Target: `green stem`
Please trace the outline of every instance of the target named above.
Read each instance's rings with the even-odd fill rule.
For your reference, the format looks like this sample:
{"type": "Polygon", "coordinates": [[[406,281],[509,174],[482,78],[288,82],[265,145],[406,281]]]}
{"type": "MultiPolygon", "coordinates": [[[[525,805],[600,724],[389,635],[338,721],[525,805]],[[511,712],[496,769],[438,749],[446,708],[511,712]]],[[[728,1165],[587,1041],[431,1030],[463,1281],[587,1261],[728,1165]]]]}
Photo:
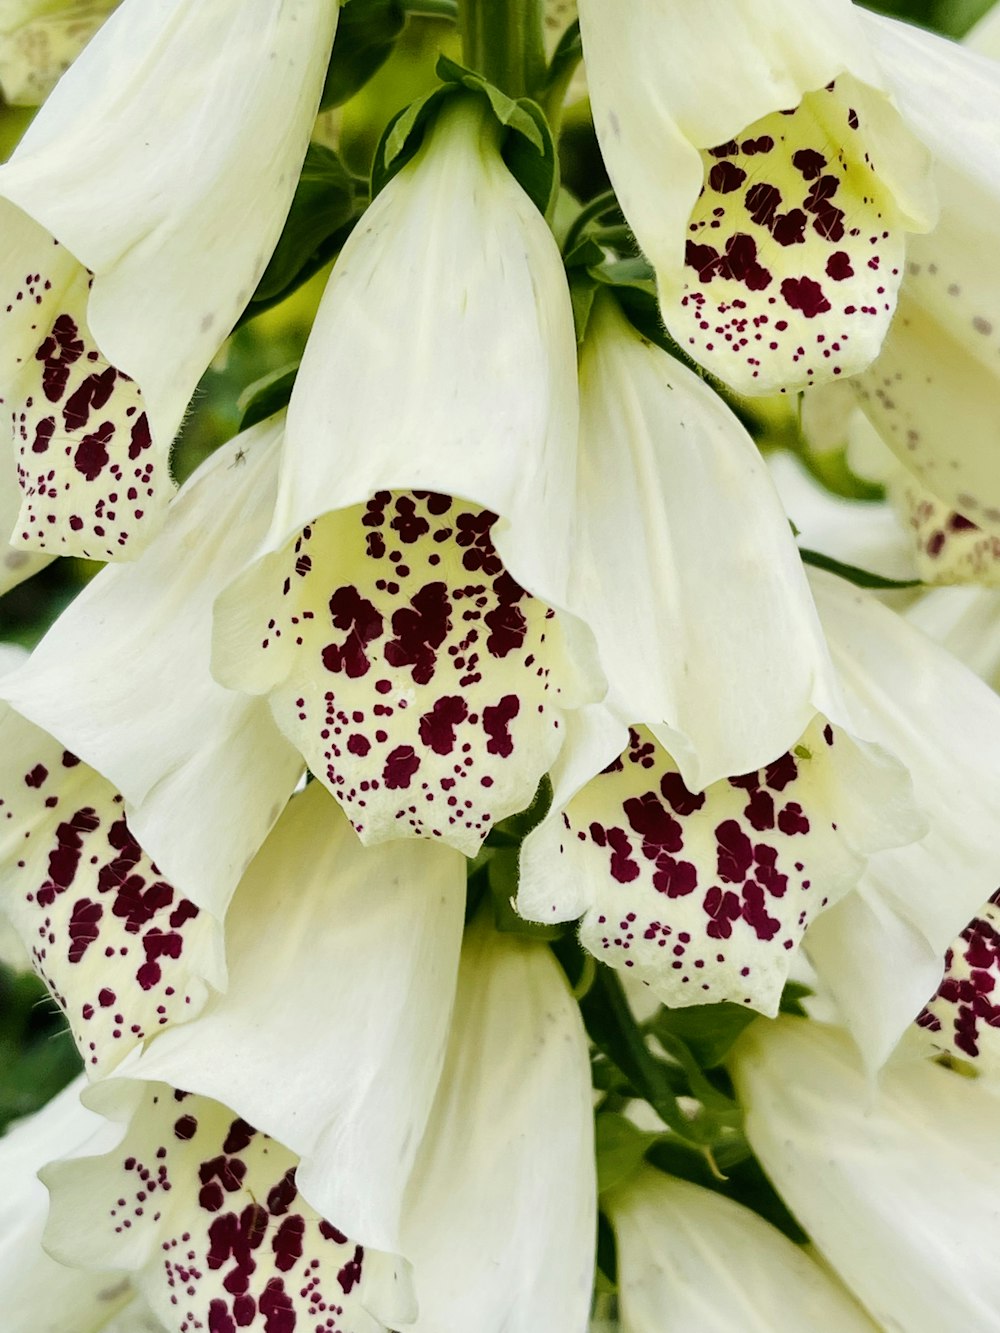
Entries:
{"type": "Polygon", "coordinates": [[[464,63],[510,96],[516,98],[527,95],[542,85],[546,70],[543,29],[543,0],[460,0],[464,63]]]}
{"type": "Polygon", "coordinates": [[[443,18],[458,22],[459,10],[458,0],[404,0],[403,7],[407,14],[420,17],[443,18]]]}

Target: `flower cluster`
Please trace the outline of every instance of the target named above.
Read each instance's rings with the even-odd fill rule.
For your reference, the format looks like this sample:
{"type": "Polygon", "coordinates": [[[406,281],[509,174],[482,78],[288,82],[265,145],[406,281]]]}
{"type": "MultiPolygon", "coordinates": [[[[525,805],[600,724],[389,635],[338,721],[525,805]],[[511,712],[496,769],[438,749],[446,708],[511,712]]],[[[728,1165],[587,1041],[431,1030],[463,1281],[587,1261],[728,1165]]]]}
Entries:
{"type": "Polygon", "coordinates": [[[27,654],[7,644],[0,660],[0,910],[64,1018],[81,1060],[78,1078],[4,1139],[0,1300],[13,1333],[470,1333],[581,1333],[614,1318],[624,1331],[998,1328],[996,1087],[1000,1048],[1000,512],[1000,280],[989,249],[1000,218],[1000,68],[995,15],[964,47],[840,0],[578,0],[444,0],[388,5],[378,0],[0,0],[0,86],[7,103],[42,104],[0,174],[0,419],[9,427],[0,488],[0,592],[57,577],[67,557],[103,563],[27,654]],[[228,374],[230,426],[190,470],[190,440],[228,374]],[[580,132],[598,144],[610,191],[566,148],[580,132]],[[297,322],[303,333],[287,366],[273,349],[297,322]]]}

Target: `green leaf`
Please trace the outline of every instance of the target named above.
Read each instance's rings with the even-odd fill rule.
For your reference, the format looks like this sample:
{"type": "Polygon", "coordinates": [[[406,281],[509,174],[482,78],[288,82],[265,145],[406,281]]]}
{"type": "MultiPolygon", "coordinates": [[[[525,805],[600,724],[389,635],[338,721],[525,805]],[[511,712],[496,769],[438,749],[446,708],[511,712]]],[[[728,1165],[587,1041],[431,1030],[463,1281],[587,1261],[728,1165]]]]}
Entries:
{"type": "Polygon", "coordinates": [[[406,12],[399,0],[353,0],[341,9],[335,41],[320,104],[321,111],[343,104],[371,79],[388,58],[406,23],[406,12]]]}
{"type": "Polygon", "coordinates": [[[583,59],[583,49],[579,21],[575,20],[562,35],[548,67],[543,85],[539,92],[540,100],[547,103],[556,99],[561,103],[570,82],[577,67],[583,59]]]}
{"type": "Polygon", "coordinates": [[[241,414],[239,428],[241,432],[270,417],[288,404],[298,371],[299,363],[295,362],[278,369],[248,386],[240,395],[237,406],[241,414]]]}
{"type": "Polygon", "coordinates": [[[324,254],[323,262],[330,256],[325,253],[326,243],[350,222],[355,213],[355,182],[333,150],[312,142],[308,147],[300,178],[286,223],[276,248],[251,300],[251,309],[269,306],[282,299],[301,283],[301,275],[308,267],[310,276],[322,264],[312,264],[318,254],[324,254]]]}
{"type": "Polygon", "coordinates": [[[738,1037],[759,1015],[739,1005],[725,1002],[716,1004],[676,1009],[662,1007],[648,1025],[669,1051],[668,1040],[677,1039],[683,1043],[702,1070],[712,1068],[721,1064],[738,1037]]]}
{"type": "Polygon", "coordinates": [[[442,55],[437,62],[437,72],[443,85],[405,108],[387,125],[375,154],[372,170],[371,194],[373,198],[418,152],[428,129],[446,97],[470,92],[485,99],[498,123],[506,133],[502,149],[504,160],[522,187],[543,214],[549,212],[558,189],[558,165],[554,141],[542,108],[528,99],[512,99],[483,78],[442,55]]]}
{"type": "Polygon", "coordinates": [[[803,563],[832,573],[862,588],[876,590],[910,589],[924,586],[920,580],[900,580],[890,579],[850,564],[845,563],[810,549],[800,547],[799,552],[803,563]]]}
{"type": "Polygon", "coordinates": [[[804,984],[790,981],[785,984],[779,1008],[781,1013],[802,1017],[809,1017],[801,1001],[814,993],[810,987],[804,984]]]}
{"type": "Polygon", "coordinates": [[[659,1133],[642,1131],[624,1116],[616,1113],[597,1115],[595,1122],[595,1146],[599,1194],[603,1193],[627,1181],[638,1171],[649,1148],[662,1137],[659,1133]]]}

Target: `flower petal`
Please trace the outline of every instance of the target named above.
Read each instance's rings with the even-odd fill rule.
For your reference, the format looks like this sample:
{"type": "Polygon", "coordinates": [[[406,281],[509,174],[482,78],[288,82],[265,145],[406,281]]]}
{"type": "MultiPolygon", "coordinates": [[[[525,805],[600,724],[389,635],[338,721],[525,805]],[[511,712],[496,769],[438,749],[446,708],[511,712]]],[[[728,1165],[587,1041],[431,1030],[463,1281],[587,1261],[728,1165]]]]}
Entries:
{"type": "Polygon", "coordinates": [[[158,540],[136,564],[104,570],[70,605],[38,646],[25,668],[0,681],[0,696],[100,772],[124,795],[134,835],[169,877],[195,896],[198,905],[222,920],[230,895],[302,774],[302,760],[278,732],[263,701],[231,693],[212,680],[209,667],[212,600],[255,549],[271,516],[281,418],[244,433],[210,458],[183,489],[158,540]]]}
{"type": "Polygon", "coordinates": [[[856,14],[848,3],[700,3],[669,11],[657,0],[638,0],[624,13],[587,0],[580,15],[597,134],[621,207],[656,271],[663,319],[677,341],[716,375],[744,392],[765,393],[852,373],[874,358],[891,316],[905,231],[928,226],[932,213],[924,183],[927,158],[891,105],[856,14]]]}
{"type": "Polygon", "coordinates": [[[817,710],[836,719],[839,707],[836,683],[792,534],[758,451],[733,414],[697,376],[636,333],[609,297],[596,300],[581,357],[580,519],[571,608],[593,628],[615,706],[626,719],[652,725],[694,791],[727,776],[763,766],[796,742],[817,710]]]}
{"type": "Polygon", "coordinates": [[[1000,1103],[982,1081],[971,1081],[928,1061],[909,1062],[886,1070],[876,1097],[845,1034],[806,1020],[782,1018],[775,1024],[753,1023],[736,1047],[730,1065],[747,1116],[746,1133],[767,1174],[826,1259],[881,1326],[922,1333],[953,1327],[995,1330],[1000,1327],[1000,1277],[994,1263],[1000,1159],[996,1129],[1000,1103]]]}
{"type": "Polygon", "coordinates": [[[62,1262],[82,1268],[112,1268],[128,1273],[156,1316],[174,1333],[202,1327],[217,1333],[235,1333],[235,1329],[290,1330],[309,1317],[326,1333],[384,1333],[384,1324],[366,1312],[370,1301],[384,1297],[385,1267],[382,1257],[368,1254],[307,1204],[297,1189],[295,1155],[216,1102],[153,1083],[145,1086],[119,1082],[102,1087],[102,1106],[129,1122],[119,1145],[104,1155],[50,1165],[41,1175],[52,1196],[45,1245],[62,1262]]]}
{"type": "Polygon", "coordinates": [[[900,469],[892,488],[893,498],[910,530],[915,549],[915,561],[920,579],[926,583],[951,584],[973,583],[991,587],[1000,587],[1000,530],[986,530],[939,500],[904,469],[900,469]]]}
{"type": "Polygon", "coordinates": [[[1000,778],[995,757],[1000,751],[1000,699],[959,662],[865,592],[815,570],[810,578],[830,647],[853,713],[863,722],[867,734],[898,757],[911,774],[917,799],[929,817],[929,832],[917,843],[878,853],[869,862],[860,887],[872,910],[866,914],[834,914],[807,937],[813,959],[870,1066],[878,1067],[888,1053],[887,1033],[902,1035],[936,985],[945,952],[1000,881],[1000,778]],[[904,956],[895,950],[899,935],[917,932],[939,962],[929,985],[925,960],[911,943],[904,956]],[[874,968],[840,967],[839,961],[863,948],[874,968]],[[877,1004],[881,1008],[880,1035],[875,1038],[871,1015],[877,1004]],[[877,921],[886,920],[886,935],[876,935],[877,921]],[[910,928],[904,932],[893,916],[910,928]]]}
{"type": "Polygon", "coordinates": [[[41,1247],[48,1206],[45,1191],[35,1173],[50,1160],[87,1145],[91,1151],[99,1150],[108,1134],[101,1118],[82,1106],[78,1097],[85,1080],[79,1077],[35,1115],[16,1123],[0,1141],[0,1171],[5,1185],[0,1197],[0,1289],[3,1293],[4,1318],[9,1329],[34,1333],[95,1333],[106,1328],[110,1318],[133,1298],[130,1283],[114,1272],[85,1273],[54,1261],[41,1247]]]}
{"type": "Polygon", "coordinates": [[[575,1333],[585,1326],[592,1295],[596,1201],[589,1059],[579,1011],[548,948],[479,925],[470,928],[463,949],[453,1031],[437,1100],[409,1189],[404,1224],[405,1253],[413,1260],[419,1312],[413,1333],[575,1333]]]}
{"type": "Polygon", "coordinates": [[[168,883],[136,842],[124,815],[122,798],[111,785],[50,737],[5,707],[0,707],[0,880],[4,910],[19,933],[34,966],[65,1013],[90,1074],[103,1076],[153,1033],[172,1022],[182,1022],[196,1014],[207,997],[206,981],[221,986],[225,975],[218,924],[168,883]]]}
{"type": "Polygon", "coordinates": [[[442,1065],[454,993],[465,904],[465,864],[457,853],[428,843],[364,850],[320,783],[313,782],[291,802],[241,884],[227,920],[230,985],[182,1035],[165,1032],[129,1070],[130,1077],[164,1081],[221,1101],[302,1157],[297,1179],[310,1202],[362,1244],[398,1252],[401,1196],[425,1126],[442,1065]]]}
{"type": "Polygon", "coordinates": [[[0,18],[0,92],[9,106],[38,106],[45,100],[58,80],[104,21],[119,0],[65,0],[61,7],[46,0],[37,0],[32,4],[7,4],[0,18]]]}
{"type": "Polygon", "coordinates": [[[995,464],[998,436],[995,406],[998,392],[997,354],[1000,347],[1000,278],[982,258],[992,252],[995,215],[1000,204],[1000,145],[994,128],[1000,118],[1000,64],[916,28],[867,15],[863,22],[892,83],[893,92],[904,114],[937,155],[934,176],[942,202],[941,220],[933,232],[912,242],[897,316],[877,363],[856,384],[864,408],[898,457],[943,503],[978,524],[995,529],[1000,525],[1000,482],[995,464]],[[955,430],[955,403],[961,403],[961,430],[955,430]]]}
{"type": "Polygon", "coordinates": [[[576,795],[557,818],[549,818],[524,842],[518,910],[530,919],[558,920],[562,881],[581,881],[589,899],[580,932],[581,942],[600,959],[647,982],[663,1003],[680,1006],[727,1000],[775,1014],[794,953],[810,920],[853,887],[863,867],[863,854],[920,833],[912,821],[905,773],[890,759],[819,719],[804,733],[798,745],[760,771],[723,780],[696,795],[688,789],[669,754],[645,730],[632,730],[628,750],[576,795]]]}
{"type": "Polygon", "coordinates": [[[769,1333],[799,1333],[808,1327],[838,1333],[874,1333],[874,1325],[835,1282],[805,1253],[755,1213],[720,1194],[646,1167],[624,1187],[615,1191],[604,1201],[616,1233],[622,1333],[745,1333],[749,1329],[767,1329],[769,1333]]]}
{"type": "Polygon", "coordinates": [[[24,502],[18,540],[33,547],[105,558],[134,555],[154,529],[172,493],[167,464],[169,447],[195,385],[249,299],[284,223],[316,110],[340,5],[330,0],[159,0],[156,4],[129,0],[110,18],[51,95],[0,175],[0,221],[18,237],[0,282],[6,294],[5,342],[20,358],[21,377],[1,390],[22,440],[24,502]],[[32,313],[34,328],[23,329],[20,309],[32,313]]]}
{"type": "Polygon", "coordinates": [[[256,627],[254,642],[225,642],[227,617],[250,618],[231,593],[223,597],[218,676],[235,687],[266,689],[277,724],[344,808],[366,845],[404,836],[434,837],[474,856],[493,822],[526,807],[561,745],[564,710],[577,704],[586,692],[555,611],[526,592],[507,574],[492,542],[496,515],[437,493],[380,491],[367,505],[327,514],[266,568],[272,573],[271,614],[256,627]]]}
{"type": "Polygon", "coordinates": [[[996,992],[1000,970],[1000,889],[968,924],[946,953],[944,978],[916,1021],[929,1034],[936,1047],[991,1072],[1000,1070],[1000,1006],[996,992]]]}

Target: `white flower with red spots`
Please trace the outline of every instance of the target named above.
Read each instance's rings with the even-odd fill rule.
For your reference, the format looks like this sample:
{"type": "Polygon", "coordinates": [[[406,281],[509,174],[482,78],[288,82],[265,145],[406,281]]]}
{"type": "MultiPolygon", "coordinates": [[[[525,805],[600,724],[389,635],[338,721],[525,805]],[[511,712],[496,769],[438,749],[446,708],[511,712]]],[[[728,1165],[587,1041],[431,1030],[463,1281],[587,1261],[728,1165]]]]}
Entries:
{"type": "Polygon", "coordinates": [[[554,768],[555,800],[549,816],[524,844],[517,909],[532,921],[553,922],[582,916],[581,941],[599,958],[640,978],[671,1006],[730,1000],[774,1013],[796,949],[810,920],[853,887],[868,852],[917,837],[924,831],[901,766],[863,736],[845,707],[794,540],[762,460],[738,421],[700,379],[632,330],[609,297],[597,298],[581,356],[581,419],[578,548],[569,606],[593,628],[610,686],[607,703],[570,719],[570,738],[554,768]]]}
{"type": "Polygon", "coordinates": [[[768,1333],[799,1333],[806,1328],[836,1333],[875,1333],[875,1327],[842,1287],[810,1257],[756,1213],[717,1193],[644,1166],[637,1175],[601,1200],[615,1230],[622,1333],[743,1333],[750,1328],[768,1329],[768,1333]]]}
{"type": "Polygon", "coordinates": [[[944,976],[934,995],[915,1021],[926,1031],[935,1047],[990,1071],[997,1070],[1000,1048],[1000,894],[998,890],[962,931],[946,953],[944,976]]]}
{"type": "Polygon", "coordinates": [[[902,113],[935,154],[934,179],[941,202],[941,218],[932,232],[912,239],[896,316],[877,360],[854,384],[865,411],[901,461],[943,506],[994,535],[1000,530],[1000,472],[996,464],[1000,435],[996,406],[1000,392],[1000,278],[992,260],[1000,196],[1000,62],[920,30],[870,16],[865,24],[902,113]]]}
{"type": "Polygon", "coordinates": [[[567,712],[599,697],[605,687],[581,626],[564,613],[575,485],[577,398],[572,312],[563,270],[551,232],[501,160],[498,131],[484,102],[465,96],[448,100],[418,154],[380,193],[339,257],[309,341],[289,409],[274,522],[257,559],[219,599],[213,670],[229,688],[267,697],[277,724],[344,807],[364,842],[409,835],[440,838],[473,855],[495,821],[526,806],[560,747],[567,712]]]}
{"type": "Polygon", "coordinates": [[[744,393],[769,393],[853,374],[874,360],[889,325],[903,271],[907,232],[925,230],[934,220],[933,196],[926,183],[928,156],[889,98],[890,86],[866,35],[862,20],[848,0],[805,4],[798,0],[761,0],[733,5],[726,0],[638,0],[624,8],[580,0],[581,27],[597,136],[623,211],[656,272],[662,316],[676,343],[718,377],[744,393]]]}
{"type": "Polygon", "coordinates": [[[727,1062],[746,1112],[746,1135],[768,1176],[827,1263],[866,1308],[878,1327],[907,1329],[907,1333],[934,1333],[943,1328],[996,1329],[1000,1306],[1000,1279],[994,1259],[997,1190],[1000,1186],[1000,1148],[996,1131],[1000,1100],[984,1080],[971,1080],[927,1060],[902,1061],[884,1072],[877,1087],[871,1082],[846,1034],[807,1020],[782,1018],[775,1023],[753,1023],[727,1062]]]}
{"type": "Polygon", "coordinates": [[[125,0],[62,80],[0,173],[0,217],[6,244],[0,279],[0,408],[11,433],[3,486],[21,486],[21,508],[10,537],[19,548],[105,559],[133,557],[155,531],[173,492],[168,466],[169,448],[195,385],[251,296],[284,223],[318,103],[338,11],[334,0],[215,0],[125,0]]]}
{"type": "Polygon", "coordinates": [[[58,80],[105,20],[120,0],[43,0],[10,0],[0,8],[0,92],[8,106],[38,106],[44,101],[58,80]]]}

